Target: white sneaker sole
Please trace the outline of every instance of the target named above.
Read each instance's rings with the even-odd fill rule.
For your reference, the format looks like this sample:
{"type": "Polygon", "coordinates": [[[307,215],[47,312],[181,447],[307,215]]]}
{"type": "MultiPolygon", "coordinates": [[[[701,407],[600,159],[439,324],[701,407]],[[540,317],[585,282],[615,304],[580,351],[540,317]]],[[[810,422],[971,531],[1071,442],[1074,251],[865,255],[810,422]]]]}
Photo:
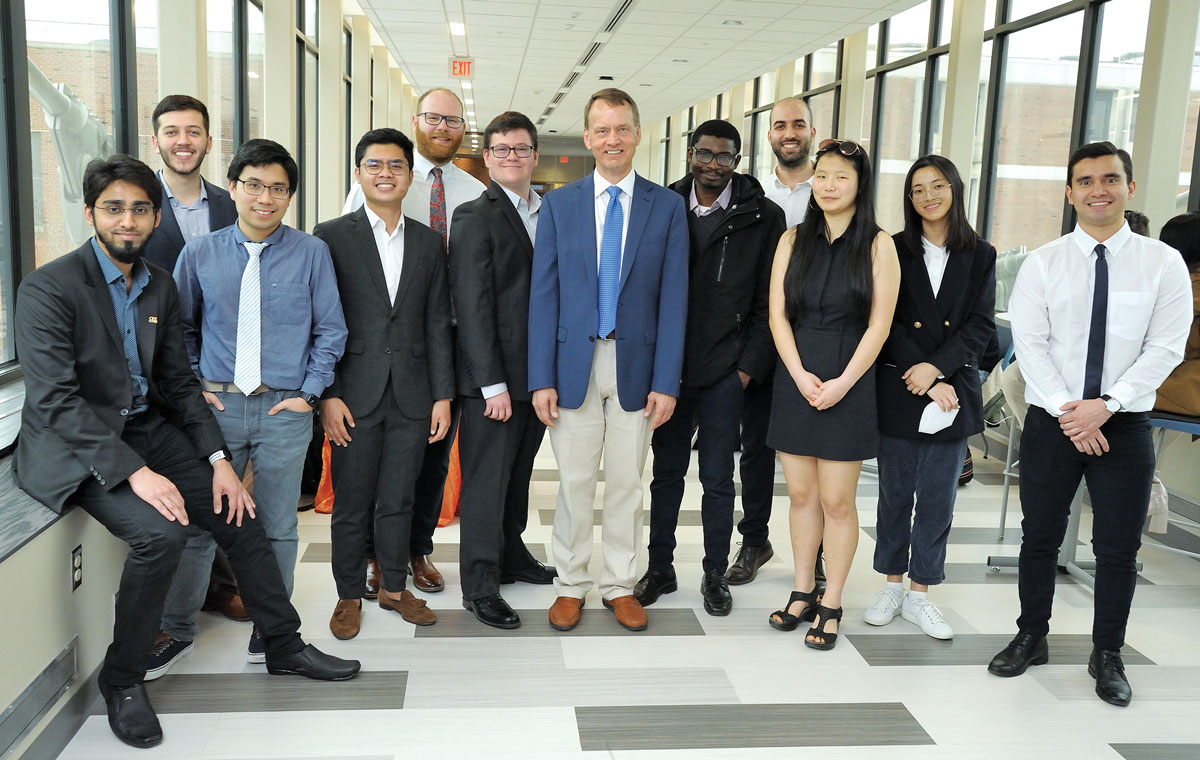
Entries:
{"type": "Polygon", "coordinates": [[[168,672],[172,666],[179,662],[189,654],[194,647],[194,643],[181,650],[171,660],[156,668],[147,671],[144,677],[145,681],[155,680],[168,672]]]}
{"type": "Polygon", "coordinates": [[[899,611],[893,614],[889,617],[885,619],[871,619],[866,616],[870,612],[868,609],[868,613],[865,613],[863,618],[865,623],[870,625],[879,627],[887,625],[894,621],[895,618],[899,615],[899,611]]]}
{"type": "Polygon", "coordinates": [[[266,657],[265,652],[261,653],[253,653],[247,650],[247,662],[253,664],[264,664],[266,661],[266,657]]]}
{"type": "Polygon", "coordinates": [[[950,631],[948,635],[940,635],[926,630],[921,624],[919,618],[915,615],[911,615],[906,611],[902,609],[901,612],[903,619],[918,627],[924,634],[938,640],[949,640],[953,638],[953,631],[950,631]]]}

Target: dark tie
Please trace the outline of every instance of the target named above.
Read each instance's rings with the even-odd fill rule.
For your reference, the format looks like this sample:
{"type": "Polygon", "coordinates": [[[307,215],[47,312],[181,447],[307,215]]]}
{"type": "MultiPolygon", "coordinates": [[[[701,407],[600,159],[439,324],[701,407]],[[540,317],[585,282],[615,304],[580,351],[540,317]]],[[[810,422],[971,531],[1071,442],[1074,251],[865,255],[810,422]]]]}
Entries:
{"type": "Polygon", "coordinates": [[[1085,367],[1083,399],[1100,398],[1105,342],[1107,305],[1108,301],[1108,268],[1105,258],[1106,248],[1102,245],[1097,245],[1094,250],[1096,255],[1095,270],[1095,280],[1091,318],[1085,367]]]}
{"type": "Polygon", "coordinates": [[[434,166],[429,173],[431,180],[430,209],[430,227],[441,236],[443,244],[443,252],[447,251],[447,216],[444,186],[442,178],[442,169],[434,166]]]}

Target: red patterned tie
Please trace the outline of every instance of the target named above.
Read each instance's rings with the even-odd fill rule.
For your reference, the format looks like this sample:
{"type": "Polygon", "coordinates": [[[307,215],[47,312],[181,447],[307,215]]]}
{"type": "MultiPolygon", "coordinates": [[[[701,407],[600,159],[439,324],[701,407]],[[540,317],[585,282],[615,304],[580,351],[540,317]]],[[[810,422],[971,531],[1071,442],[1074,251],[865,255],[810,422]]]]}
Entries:
{"type": "Polygon", "coordinates": [[[430,227],[441,236],[443,244],[443,253],[447,251],[447,217],[444,186],[442,179],[442,169],[434,166],[429,173],[432,178],[430,201],[430,227]]]}

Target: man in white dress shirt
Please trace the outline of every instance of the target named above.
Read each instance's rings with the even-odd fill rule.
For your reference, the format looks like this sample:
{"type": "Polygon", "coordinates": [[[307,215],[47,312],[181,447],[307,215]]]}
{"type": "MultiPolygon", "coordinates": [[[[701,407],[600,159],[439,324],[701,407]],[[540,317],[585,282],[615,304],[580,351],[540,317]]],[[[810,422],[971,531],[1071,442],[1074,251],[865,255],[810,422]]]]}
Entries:
{"type": "Polygon", "coordinates": [[[812,114],[807,102],[799,98],[789,97],[778,100],[770,111],[768,139],[777,161],[770,177],[764,177],[762,183],[768,198],[784,209],[787,226],[792,228],[804,220],[812,192],[811,180],[814,172],[811,157],[816,131],[812,121],[812,114]]]}
{"type": "Polygon", "coordinates": [[[1013,337],[1029,404],[1021,441],[1022,544],[1019,571],[1020,613],[1017,637],[988,664],[991,673],[1009,678],[1048,661],[1047,643],[1059,548],[1065,533],[1072,500],[1081,478],[1086,478],[1093,514],[1093,546],[1096,559],[1095,606],[1089,674],[1096,679],[1096,694],[1104,701],[1121,707],[1130,703],[1131,691],[1120,655],[1136,581],[1136,557],[1149,500],[1154,464],[1149,416],[1158,386],[1181,360],[1192,317],[1192,298],[1187,270],[1179,253],[1159,241],[1133,234],[1124,219],[1125,205],[1135,192],[1130,155],[1106,141],[1080,147],[1069,160],[1066,194],[1079,219],[1074,231],[1030,253],[1019,272],[1010,301],[1013,337]]]}
{"type": "MultiPolygon", "coordinates": [[[[433,88],[420,95],[416,112],[411,119],[416,150],[412,184],[403,202],[403,214],[428,226],[441,235],[445,249],[454,211],[460,204],[477,199],[486,188],[483,183],[452,163],[467,130],[463,104],[455,93],[445,88],[433,88]]],[[[433,548],[433,535],[440,513],[450,451],[457,429],[458,411],[456,402],[451,412],[451,429],[444,438],[428,447],[417,484],[410,539],[410,567],[416,588],[428,592],[441,592],[444,588],[444,579],[430,559],[433,548]]],[[[363,203],[361,186],[355,183],[347,198],[342,214],[358,209],[363,203]]],[[[368,574],[368,593],[373,595],[377,587],[378,571],[373,559],[368,574]]]]}

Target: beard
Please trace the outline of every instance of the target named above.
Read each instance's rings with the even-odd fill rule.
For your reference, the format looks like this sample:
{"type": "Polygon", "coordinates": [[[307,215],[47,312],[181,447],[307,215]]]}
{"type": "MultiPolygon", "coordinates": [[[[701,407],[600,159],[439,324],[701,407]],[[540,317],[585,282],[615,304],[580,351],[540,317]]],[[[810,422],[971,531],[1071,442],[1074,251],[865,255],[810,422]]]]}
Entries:
{"type": "Polygon", "coordinates": [[[164,165],[168,167],[177,174],[185,176],[195,173],[200,170],[207,152],[198,150],[195,154],[194,159],[196,161],[195,165],[188,168],[178,168],[170,151],[160,148],[159,151],[161,159],[164,165]]]}
{"type": "Polygon", "coordinates": [[[130,241],[119,241],[96,230],[97,237],[111,257],[122,264],[132,264],[143,257],[144,251],[149,238],[147,237],[140,245],[136,245],[130,241]]]}
{"type": "Polygon", "coordinates": [[[810,160],[811,146],[811,139],[801,144],[801,150],[793,157],[786,157],[780,154],[778,150],[774,150],[778,163],[782,166],[789,169],[795,169],[805,164],[810,160]]]}
{"type": "Polygon", "coordinates": [[[445,132],[441,134],[449,135],[454,142],[447,146],[433,142],[430,134],[418,128],[415,134],[418,153],[436,164],[441,164],[453,158],[461,144],[462,136],[455,138],[452,133],[445,132]]]}

